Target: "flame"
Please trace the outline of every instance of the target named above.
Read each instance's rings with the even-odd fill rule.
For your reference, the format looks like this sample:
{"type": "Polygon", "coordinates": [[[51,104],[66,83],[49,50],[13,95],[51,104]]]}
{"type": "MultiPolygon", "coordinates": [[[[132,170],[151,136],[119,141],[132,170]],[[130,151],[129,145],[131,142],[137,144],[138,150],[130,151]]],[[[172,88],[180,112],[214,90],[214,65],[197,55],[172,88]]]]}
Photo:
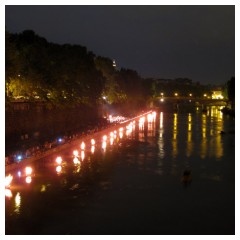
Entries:
{"type": "Polygon", "coordinates": [[[11,198],[12,197],[12,193],[10,189],[6,188],[8,189],[5,189],[5,196],[11,198]]]}
{"type": "Polygon", "coordinates": [[[94,145],[95,145],[95,140],[93,139],[91,139],[91,144],[94,145]]]}
{"type": "Polygon", "coordinates": [[[79,156],[79,154],[77,150],[74,150],[73,153],[74,156],[77,157],[79,156]]]}
{"type": "Polygon", "coordinates": [[[62,156],[61,158],[60,156],[56,158],[56,162],[59,164],[63,163],[62,162],[62,156]]]}
{"type": "Polygon", "coordinates": [[[11,182],[12,182],[13,177],[10,173],[9,175],[5,177],[5,187],[10,187],[11,182]]]}

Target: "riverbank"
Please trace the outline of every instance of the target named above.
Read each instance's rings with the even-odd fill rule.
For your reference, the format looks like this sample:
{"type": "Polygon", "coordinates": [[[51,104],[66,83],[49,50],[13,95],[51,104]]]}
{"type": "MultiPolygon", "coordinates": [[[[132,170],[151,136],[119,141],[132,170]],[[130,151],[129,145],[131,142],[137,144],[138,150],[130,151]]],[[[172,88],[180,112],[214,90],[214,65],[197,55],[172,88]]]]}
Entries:
{"type": "Polygon", "coordinates": [[[25,158],[18,162],[15,162],[11,164],[5,166],[5,174],[6,174],[20,167],[22,167],[32,162],[39,160],[48,156],[54,153],[57,153],[65,150],[71,146],[71,147],[76,146],[81,144],[81,142],[90,142],[92,138],[96,139],[102,136],[106,133],[110,131],[114,131],[116,129],[120,127],[124,127],[129,124],[128,123],[148,114],[152,112],[153,111],[147,111],[149,112],[142,113],[142,114],[135,117],[127,120],[123,122],[111,125],[105,128],[95,132],[91,132],[87,135],[83,135],[79,137],[77,136],[73,139],[69,140],[71,141],[63,142],[62,144],[55,147],[47,150],[45,151],[39,151],[36,155],[26,158],[25,158]]]}

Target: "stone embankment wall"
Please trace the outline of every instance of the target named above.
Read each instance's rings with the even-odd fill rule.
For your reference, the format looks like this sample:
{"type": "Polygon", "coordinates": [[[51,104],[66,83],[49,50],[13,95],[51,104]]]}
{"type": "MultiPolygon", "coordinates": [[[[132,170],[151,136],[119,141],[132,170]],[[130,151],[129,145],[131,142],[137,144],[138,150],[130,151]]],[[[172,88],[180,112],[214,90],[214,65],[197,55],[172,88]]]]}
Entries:
{"type": "Polygon", "coordinates": [[[85,126],[97,120],[100,116],[100,112],[98,108],[92,108],[84,106],[80,106],[73,108],[54,108],[49,105],[42,103],[35,103],[17,102],[12,104],[11,108],[7,108],[5,114],[5,131],[6,151],[10,151],[10,150],[28,143],[46,139],[53,137],[57,135],[71,134],[72,131],[80,130],[85,126]]]}

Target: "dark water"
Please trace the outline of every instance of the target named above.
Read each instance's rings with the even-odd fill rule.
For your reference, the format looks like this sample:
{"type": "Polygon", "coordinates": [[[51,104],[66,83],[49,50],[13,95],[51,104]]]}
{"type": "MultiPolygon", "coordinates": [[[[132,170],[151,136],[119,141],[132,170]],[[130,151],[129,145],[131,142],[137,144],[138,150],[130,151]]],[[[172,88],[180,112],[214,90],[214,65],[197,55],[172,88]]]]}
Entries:
{"type": "Polygon", "coordinates": [[[27,180],[21,168],[21,177],[17,177],[17,172],[12,173],[14,178],[10,188],[12,196],[6,197],[6,234],[56,234],[91,234],[132,234],[136,235],[143,234],[151,235],[200,234],[235,234],[235,121],[230,117],[222,115],[218,108],[212,107],[205,115],[197,111],[193,113],[157,113],[155,120],[144,124],[139,127],[136,123],[134,128],[127,133],[125,127],[121,133],[117,127],[117,134],[110,141],[109,132],[106,148],[102,148],[102,141],[96,139],[95,152],[91,152],[87,145],[83,156],[79,145],[79,163],[73,164],[73,148],[60,154],[56,154],[37,164],[32,165],[33,173],[27,180]],[[58,166],[55,162],[56,156],[62,156],[63,162],[58,166]],[[190,175],[183,178],[184,170],[190,170],[190,175]],[[224,134],[219,133],[224,130],[224,134]]]}

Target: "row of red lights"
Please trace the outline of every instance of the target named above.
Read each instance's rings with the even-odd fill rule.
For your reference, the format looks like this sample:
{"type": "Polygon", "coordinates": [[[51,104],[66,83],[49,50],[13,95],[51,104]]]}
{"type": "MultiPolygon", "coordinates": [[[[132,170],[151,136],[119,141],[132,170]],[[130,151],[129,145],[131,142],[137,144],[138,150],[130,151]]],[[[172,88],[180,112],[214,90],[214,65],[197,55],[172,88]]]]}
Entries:
{"type": "MultiPolygon", "coordinates": [[[[86,146],[85,142],[82,142],[80,146],[81,152],[81,156],[79,156],[79,154],[78,150],[74,150],[73,153],[74,158],[73,161],[74,164],[80,164],[80,160],[79,159],[83,160],[85,158],[85,154],[84,149],[85,151],[86,146]]],[[[7,197],[11,197],[12,195],[10,188],[13,178],[14,177],[10,174],[5,177],[5,194],[7,197]]],[[[28,166],[25,169],[25,180],[28,184],[32,182],[32,174],[33,170],[32,167],[28,166]]],[[[61,156],[59,156],[54,160],[57,164],[56,170],[59,174],[60,173],[62,169],[61,165],[63,160],[61,156]]],[[[127,135],[132,132],[133,127],[135,123],[135,121],[131,121],[126,127],[126,133],[127,135]]],[[[105,134],[102,138],[102,148],[105,152],[107,144],[107,139],[109,138],[105,134]]],[[[114,132],[110,132],[110,144],[112,145],[115,138],[116,140],[117,136],[117,131],[115,130],[114,132]]],[[[151,113],[153,114],[148,114],[147,117],[148,121],[152,121],[155,117],[156,116],[156,112],[151,113]]],[[[94,139],[91,139],[91,152],[94,153],[95,149],[95,145],[96,143],[94,139]]],[[[122,138],[123,136],[123,132],[124,128],[122,127],[120,128],[119,129],[119,137],[122,138]]],[[[145,117],[141,117],[138,124],[142,125],[145,121],[145,117]]],[[[22,173],[19,171],[17,176],[21,177],[22,173]]]]}

